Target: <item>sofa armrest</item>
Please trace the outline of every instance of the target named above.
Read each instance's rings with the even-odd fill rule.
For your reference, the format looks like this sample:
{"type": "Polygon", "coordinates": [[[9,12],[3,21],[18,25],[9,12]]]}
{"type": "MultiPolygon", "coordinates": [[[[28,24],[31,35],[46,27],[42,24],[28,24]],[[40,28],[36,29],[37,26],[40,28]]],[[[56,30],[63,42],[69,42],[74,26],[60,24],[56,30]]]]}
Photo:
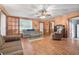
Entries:
{"type": "Polygon", "coordinates": [[[1,51],[0,54],[0,55],[4,55],[1,51]]]}

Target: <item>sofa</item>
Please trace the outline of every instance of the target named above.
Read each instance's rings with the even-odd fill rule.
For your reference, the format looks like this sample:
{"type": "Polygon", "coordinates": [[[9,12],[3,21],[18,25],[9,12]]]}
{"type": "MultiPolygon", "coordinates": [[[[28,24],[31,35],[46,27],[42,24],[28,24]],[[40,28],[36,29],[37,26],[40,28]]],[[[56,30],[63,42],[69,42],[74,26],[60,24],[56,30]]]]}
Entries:
{"type": "Polygon", "coordinates": [[[31,38],[40,37],[42,36],[42,33],[38,32],[33,29],[29,29],[27,30],[23,30],[22,32],[22,36],[27,38],[31,38]]]}
{"type": "Polygon", "coordinates": [[[3,55],[23,55],[23,51],[20,40],[15,41],[5,42],[4,36],[3,38],[0,34],[0,54],[3,55]]]}

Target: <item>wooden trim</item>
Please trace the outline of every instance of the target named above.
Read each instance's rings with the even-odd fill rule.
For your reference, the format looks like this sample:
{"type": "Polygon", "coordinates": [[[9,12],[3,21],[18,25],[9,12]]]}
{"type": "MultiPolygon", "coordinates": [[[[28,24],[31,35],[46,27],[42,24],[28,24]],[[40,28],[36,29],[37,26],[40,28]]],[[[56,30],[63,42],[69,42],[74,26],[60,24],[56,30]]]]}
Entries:
{"type": "Polygon", "coordinates": [[[71,20],[73,18],[79,17],[79,15],[76,16],[68,18],[68,20],[71,20]]]}
{"type": "Polygon", "coordinates": [[[0,8],[3,13],[7,16],[10,15],[6,10],[3,5],[0,4],[0,8]]]}
{"type": "Polygon", "coordinates": [[[2,9],[1,12],[5,14],[7,16],[8,16],[2,9]]]}
{"type": "Polygon", "coordinates": [[[39,22],[39,33],[40,31],[40,23],[43,23],[43,35],[45,31],[44,29],[46,27],[44,26],[44,22],[39,22]]]}
{"type": "MultiPolygon", "coordinates": [[[[53,27],[54,25],[55,27],[55,22],[53,20],[51,23],[50,21],[50,35],[52,31],[52,23],[53,22],[54,23],[53,27]]],[[[53,29],[54,31],[54,28],[53,29]]]]}
{"type": "Polygon", "coordinates": [[[7,17],[6,13],[5,12],[1,10],[0,12],[2,13],[7,17]]]}
{"type": "MultiPolygon", "coordinates": [[[[32,20],[36,20],[38,19],[32,18],[25,17],[15,16],[7,16],[10,17],[17,17],[21,19],[32,20]]],[[[39,18],[38,20],[40,20],[39,18]]]]}
{"type": "Polygon", "coordinates": [[[6,37],[8,34],[8,17],[6,17],[6,37]]]}
{"type": "Polygon", "coordinates": [[[17,19],[19,19],[18,22],[18,34],[20,34],[20,18],[17,19]]]}
{"type": "Polygon", "coordinates": [[[70,32],[70,25],[69,24],[70,20],[68,20],[68,26],[67,30],[68,28],[67,33],[68,38],[69,38],[70,32]]]}
{"type": "Polygon", "coordinates": [[[69,34],[69,20],[67,20],[66,27],[66,33],[67,31],[66,35],[67,33],[66,37],[68,38],[69,34]]]}

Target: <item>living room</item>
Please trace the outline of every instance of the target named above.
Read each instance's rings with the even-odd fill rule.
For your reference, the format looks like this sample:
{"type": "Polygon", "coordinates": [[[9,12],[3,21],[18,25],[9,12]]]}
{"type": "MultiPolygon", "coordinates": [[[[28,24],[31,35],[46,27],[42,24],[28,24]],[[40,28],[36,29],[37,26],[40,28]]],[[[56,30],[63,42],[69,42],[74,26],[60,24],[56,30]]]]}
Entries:
{"type": "MultiPolygon", "coordinates": [[[[73,18],[76,18],[78,20],[79,13],[78,9],[79,10],[78,4],[74,5],[76,4],[71,5],[67,4],[59,4],[61,5],[53,4],[55,5],[51,4],[22,4],[16,5],[18,4],[1,4],[0,7],[0,29],[1,27],[0,32],[1,37],[0,39],[3,39],[0,42],[0,54],[5,55],[20,55],[18,54],[23,55],[33,55],[31,54],[36,55],[57,55],[55,54],[60,55],[64,54],[63,55],[79,54],[79,50],[77,49],[79,49],[78,44],[79,44],[78,37],[72,37],[75,32],[72,30],[74,30],[73,27],[75,28],[74,26],[78,25],[78,23],[72,27],[72,24],[70,24],[70,20],[72,23],[73,18]],[[56,34],[58,33],[56,32],[60,32],[62,27],[63,29],[63,30],[62,34],[56,34]],[[58,27],[59,29],[59,31],[56,29],[54,28],[58,27]],[[5,42],[5,43],[3,42],[4,40],[5,42]]],[[[78,33],[75,34],[78,36],[78,33]]],[[[76,32],[78,32],[77,30],[76,32]]]]}

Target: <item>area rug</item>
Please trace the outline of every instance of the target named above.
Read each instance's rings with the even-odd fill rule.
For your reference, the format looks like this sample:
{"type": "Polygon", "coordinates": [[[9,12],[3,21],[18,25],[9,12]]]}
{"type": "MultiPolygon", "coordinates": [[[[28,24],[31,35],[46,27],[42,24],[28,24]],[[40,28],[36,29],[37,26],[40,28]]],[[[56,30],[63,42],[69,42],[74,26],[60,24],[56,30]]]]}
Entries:
{"type": "Polygon", "coordinates": [[[40,40],[44,39],[44,37],[41,37],[37,38],[28,38],[29,42],[34,42],[32,41],[40,40]]]}

